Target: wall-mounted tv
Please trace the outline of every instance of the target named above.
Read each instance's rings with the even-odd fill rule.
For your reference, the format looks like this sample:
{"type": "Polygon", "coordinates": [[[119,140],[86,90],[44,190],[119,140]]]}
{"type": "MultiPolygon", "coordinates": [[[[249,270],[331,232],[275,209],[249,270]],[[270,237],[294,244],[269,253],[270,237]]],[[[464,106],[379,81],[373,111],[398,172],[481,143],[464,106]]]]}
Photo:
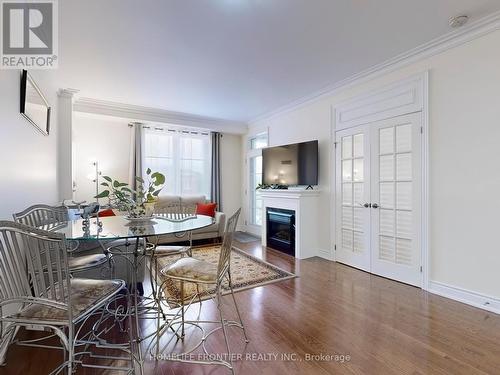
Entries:
{"type": "Polygon", "coordinates": [[[282,185],[286,186],[307,185],[318,185],[318,140],[308,142],[272,147],[263,149],[263,183],[269,185],[282,185]]]}

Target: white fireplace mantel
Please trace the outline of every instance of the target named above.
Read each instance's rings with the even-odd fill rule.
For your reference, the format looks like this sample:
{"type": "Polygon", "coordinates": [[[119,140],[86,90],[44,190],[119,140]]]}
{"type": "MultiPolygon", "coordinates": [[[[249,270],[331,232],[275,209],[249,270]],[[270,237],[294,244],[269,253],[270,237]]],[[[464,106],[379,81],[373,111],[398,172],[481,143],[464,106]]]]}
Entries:
{"type": "Polygon", "coordinates": [[[262,245],[267,247],[267,225],[266,216],[267,208],[275,208],[291,210],[295,211],[295,258],[302,259],[312,257],[318,255],[318,240],[319,200],[320,190],[289,189],[287,190],[271,189],[259,190],[258,194],[263,199],[262,222],[262,245]]]}

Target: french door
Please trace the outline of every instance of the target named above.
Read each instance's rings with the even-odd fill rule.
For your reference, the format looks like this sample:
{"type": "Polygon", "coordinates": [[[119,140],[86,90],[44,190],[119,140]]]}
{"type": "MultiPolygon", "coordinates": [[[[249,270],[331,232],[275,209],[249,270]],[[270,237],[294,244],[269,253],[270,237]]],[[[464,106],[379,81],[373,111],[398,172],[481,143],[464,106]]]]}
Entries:
{"type": "Polygon", "coordinates": [[[337,250],[336,257],[338,261],[372,273],[421,287],[421,133],[421,115],[418,113],[385,120],[337,132],[336,137],[336,156],[337,172],[336,183],[337,201],[336,205],[337,219],[337,250]]]}
{"type": "Polygon", "coordinates": [[[337,203],[336,207],[337,237],[337,245],[336,260],[366,271],[370,271],[370,211],[368,207],[370,200],[370,147],[368,127],[357,127],[337,132],[336,137],[337,146],[336,167],[336,191],[337,203]]]}

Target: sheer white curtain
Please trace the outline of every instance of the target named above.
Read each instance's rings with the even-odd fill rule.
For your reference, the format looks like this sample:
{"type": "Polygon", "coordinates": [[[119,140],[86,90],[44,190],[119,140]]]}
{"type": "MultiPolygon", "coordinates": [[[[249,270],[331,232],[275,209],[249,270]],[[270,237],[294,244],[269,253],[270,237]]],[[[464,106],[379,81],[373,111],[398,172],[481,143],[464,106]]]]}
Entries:
{"type": "Polygon", "coordinates": [[[201,130],[190,130],[172,127],[162,127],[144,126],[143,168],[163,173],[166,178],[166,183],[161,195],[204,195],[210,200],[211,161],[210,154],[211,149],[209,132],[201,130]]]}

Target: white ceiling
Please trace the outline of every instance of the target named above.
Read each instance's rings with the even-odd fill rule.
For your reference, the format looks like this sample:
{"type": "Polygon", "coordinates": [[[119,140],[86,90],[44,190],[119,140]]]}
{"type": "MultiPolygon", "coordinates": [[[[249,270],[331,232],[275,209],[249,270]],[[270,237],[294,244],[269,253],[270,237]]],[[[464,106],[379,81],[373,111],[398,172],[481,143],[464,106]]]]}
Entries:
{"type": "Polygon", "coordinates": [[[64,0],[60,3],[60,56],[58,74],[58,86],[80,89],[83,96],[237,121],[247,121],[335,83],[450,31],[448,20],[451,16],[466,13],[474,20],[500,9],[500,1],[496,0],[141,0],[64,0]]]}

